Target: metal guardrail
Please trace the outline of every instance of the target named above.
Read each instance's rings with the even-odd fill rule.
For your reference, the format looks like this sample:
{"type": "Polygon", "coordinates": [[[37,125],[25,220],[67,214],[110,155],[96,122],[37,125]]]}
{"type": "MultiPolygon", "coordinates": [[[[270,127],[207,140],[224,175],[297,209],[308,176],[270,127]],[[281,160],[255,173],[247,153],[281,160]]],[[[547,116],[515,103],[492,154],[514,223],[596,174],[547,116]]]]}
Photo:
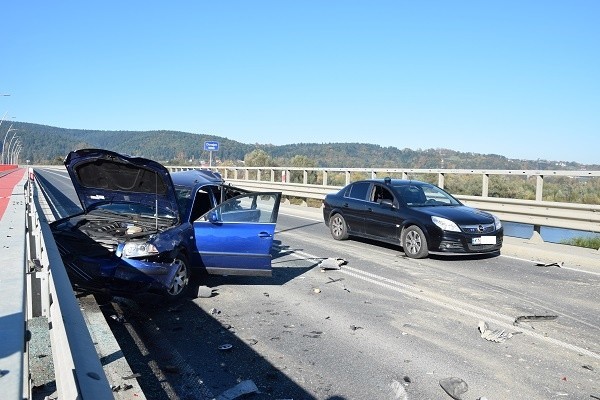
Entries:
{"type": "MultiPolygon", "coordinates": [[[[29,279],[40,279],[41,283],[39,310],[43,316],[48,318],[51,345],[58,399],[113,399],[113,394],[73,291],[60,255],[40,203],[37,186],[30,183],[31,189],[28,193],[28,225],[27,229],[31,246],[30,252],[35,267],[29,275],[29,279]]],[[[20,399],[23,397],[2,396],[8,399],[20,399]]],[[[34,303],[32,298],[29,303],[34,303]]]]}
{"type": "MultiPolygon", "coordinates": [[[[405,179],[420,174],[436,174],[438,178],[437,185],[443,188],[447,175],[481,175],[482,191],[481,196],[456,195],[456,197],[468,205],[497,214],[502,221],[521,223],[534,225],[534,229],[539,232],[541,226],[553,227],[594,232],[600,232],[600,205],[541,201],[545,177],[561,176],[583,178],[600,177],[600,171],[536,170],[492,170],[448,169],[402,169],[368,168],[303,168],[281,167],[228,167],[212,167],[211,170],[218,172],[229,182],[238,186],[252,190],[273,190],[280,191],[286,196],[304,199],[323,200],[326,194],[337,191],[343,186],[327,185],[329,174],[342,172],[345,176],[345,184],[351,183],[354,173],[366,174],[372,177],[399,176],[405,179]],[[493,175],[536,177],[536,200],[529,200],[489,197],[489,178],[493,175]],[[303,183],[289,183],[292,172],[302,175],[303,183]],[[316,174],[320,184],[307,184],[310,174],[316,174]]],[[[173,172],[196,169],[209,169],[209,168],[185,166],[168,166],[169,171],[173,172]]],[[[64,169],[64,167],[38,166],[42,168],[57,168],[64,169]]]]}
{"type": "MultiPolygon", "coordinates": [[[[594,232],[600,232],[600,205],[596,205],[541,201],[544,177],[553,176],[592,177],[600,177],[600,171],[562,171],[500,170],[455,170],[433,169],[375,169],[353,168],[309,168],[267,167],[217,167],[211,169],[220,173],[228,182],[250,190],[279,190],[286,196],[308,199],[323,200],[326,194],[340,190],[342,186],[327,185],[329,173],[344,173],[346,184],[350,183],[353,173],[367,174],[374,178],[387,176],[391,174],[398,175],[405,179],[415,174],[438,174],[438,186],[443,188],[446,176],[452,174],[482,175],[482,196],[457,195],[456,197],[468,205],[484,210],[495,213],[501,220],[534,225],[534,229],[539,232],[540,226],[546,226],[594,232]],[[529,176],[536,176],[536,200],[526,200],[488,197],[489,181],[490,175],[529,176]],[[291,172],[302,173],[304,183],[289,183],[291,172]],[[322,184],[312,185],[307,183],[310,173],[316,174],[322,184]],[[250,179],[251,174],[256,179],[250,179]]],[[[195,169],[190,167],[174,166],[168,168],[172,171],[195,169]]]]}

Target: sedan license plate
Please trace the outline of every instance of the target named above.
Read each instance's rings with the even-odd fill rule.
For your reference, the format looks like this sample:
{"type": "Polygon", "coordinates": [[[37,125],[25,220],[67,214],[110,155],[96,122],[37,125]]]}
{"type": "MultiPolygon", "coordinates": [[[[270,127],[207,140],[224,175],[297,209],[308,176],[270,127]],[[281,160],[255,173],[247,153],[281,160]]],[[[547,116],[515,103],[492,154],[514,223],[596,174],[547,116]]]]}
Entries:
{"type": "Polygon", "coordinates": [[[472,244],[475,245],[491,245],[496,244],[496,236],[484,236],[480,237],[472,238],[472,244]]]}

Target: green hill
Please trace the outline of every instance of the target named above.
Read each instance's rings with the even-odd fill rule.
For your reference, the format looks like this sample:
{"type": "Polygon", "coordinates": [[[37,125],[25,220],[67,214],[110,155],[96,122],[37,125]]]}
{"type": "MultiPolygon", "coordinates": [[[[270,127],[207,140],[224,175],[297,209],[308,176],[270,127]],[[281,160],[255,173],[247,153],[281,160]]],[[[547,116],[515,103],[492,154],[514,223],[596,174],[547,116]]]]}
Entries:
{"type": "MultiPolygon", "coordinates": [[[[287,166],[292,158],[303,155],[318,167],[366,167],[421,168],[488,169],[556,169],[579,170],[583,169],[596,170],[600,169],[599,165],[585,165],[573,162],[557,162],[545,160],[513,160],[500,155],[488,154],[465,153],[447,149],[429,149],[423,150],[401,149],[370,144],[354,143],[301,143],[278,146],[267,144],[247,144],[216,136],[174,131],[108,131],[69,129],[22,122],[13,122],[12,125],[24,147],[20,155],[21,164],[28,160],[32,164],[60,163],[69,151],[82,148],[102,148],[132,155],[141,156],[172,165],[199,165],[202,160],[209,160],[209,154],[202,149],[204,141],[215,140],[220,142],[220,151],[212,153],[214,162],[226,162],[232,165],[239,165],[247,153],[259,149],[267,153],[276,165],[287,166]]],[[[0,140],[5,138],[8,128],[7,123],[0,126],[0,140]]],[[[12,137],[13,131],[7,137],[12,137]]]]}

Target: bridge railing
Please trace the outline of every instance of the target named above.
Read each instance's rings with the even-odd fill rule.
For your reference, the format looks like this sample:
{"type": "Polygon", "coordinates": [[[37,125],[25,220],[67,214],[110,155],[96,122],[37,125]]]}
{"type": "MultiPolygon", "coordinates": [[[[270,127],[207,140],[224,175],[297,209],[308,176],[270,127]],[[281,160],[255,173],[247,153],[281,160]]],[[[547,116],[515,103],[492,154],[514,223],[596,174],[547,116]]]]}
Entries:
{"type": "MultiPolygon", "coordinates": [[[[406,179],[425,174],[437,174],[437,185],[444,188],[447,175],[479,175],[481,179],[481,196],[456,195],[465,204],[495,213],[499,218],[505,221],[534,225],[536,232],[542,226],[554,227],[595,232],[600,232],[600,205],[543,201],[542,196],[545,178],[561,176],[566,177],[585,178],[600,177],[600,171],[568,171],[564,170],[548,171],[520,170],[473,170],[451,169],[380,169],[350,168],[301,168],[279,167],[215,167],[211,170],[221,173],[224,179],[238,186],[252,190],[280,190],[285,196],[296,197],[303,199],[323,200],[326,194],[339,190],[342,186],[328,184],[331,173],[343,174],[345,178],[344,184],[350,183],[354,174],[366,175],[372,178],[380,178],[391,175],[406,179]],[[529,177],[535,177],[536,183],[535,200],[514,199],[494,197],[489,196],[490,177],[495,175],[529,177]],[[302,174],[302,183],[290,183],[292,173],[298,175],[302,174]],[[310,175],[321,184],[308,184],[310,175]]],[[[171,172],[198,168],[181,166],[168,167],[171,172]]]]}
{"type": "MultiPolygon", "coordinates": [[[[40,299],[33,299],[31,292],[28,297],[30,312],[48,318],[50,339],[58,398],[63,399],[113,399],[114,397],[72,288],[62,260],[45,216],[38,192],[38,186],[30,182],[28,194],[27,239],[30,249],[29,253],[33,262],[28,272],[30,288],[33,284],[31,280],[38,279],[40,299]]],[[[14,397],[2,397],[8,399],[14,397]]]]}

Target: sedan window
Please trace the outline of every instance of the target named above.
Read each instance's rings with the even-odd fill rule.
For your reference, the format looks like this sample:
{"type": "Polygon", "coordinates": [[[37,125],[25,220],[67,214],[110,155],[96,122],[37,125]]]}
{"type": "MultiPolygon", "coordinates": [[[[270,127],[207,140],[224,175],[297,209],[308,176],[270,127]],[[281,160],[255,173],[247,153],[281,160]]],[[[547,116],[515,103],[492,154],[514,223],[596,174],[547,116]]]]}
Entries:
{"type": "Polygon", "coordinates": [[[358,182],[351,185],[350,190],[346,192],[346,197],[348,197],[361,200],[366,200],[369,187],[370,187],[370,183],[368,182],[358,182]]]}
{"type": "Polygon", "coordinates": [[[394,197],[390,190],[380,185],[374,185],[372,192],[372,194],[370,200],[372,202],[380,203],[384,200],[388,200],[392,202],[394,201],[394,197]]]}

